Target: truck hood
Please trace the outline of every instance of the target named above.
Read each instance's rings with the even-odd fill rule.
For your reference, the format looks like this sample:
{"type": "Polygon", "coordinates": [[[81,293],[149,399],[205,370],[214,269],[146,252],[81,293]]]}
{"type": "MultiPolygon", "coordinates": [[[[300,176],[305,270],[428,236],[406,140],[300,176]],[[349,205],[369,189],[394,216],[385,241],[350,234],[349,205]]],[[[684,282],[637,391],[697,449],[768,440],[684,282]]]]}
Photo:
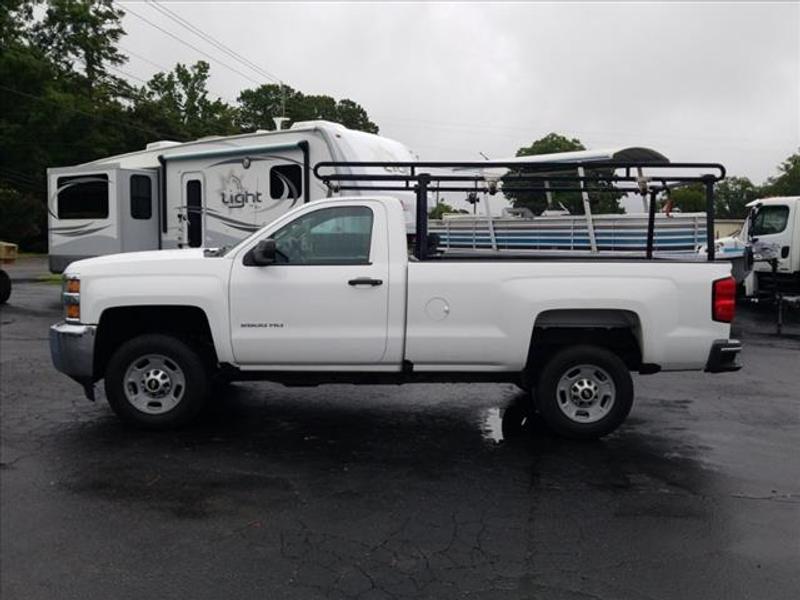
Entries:
{"type": "Polygon", "coordinates": [[[121,269],[128,270],[132,268],[139,272],[149,272],[162,271],[167,264],[184,263],[188,261],[213,260],[204,258],[204,250],[200,248],[191,248],[189,249],[149,251],[124,253],[108,255],[76,261],[70,264],[64,271],[65,276],[75,276],[114,273],[121,269]]]}

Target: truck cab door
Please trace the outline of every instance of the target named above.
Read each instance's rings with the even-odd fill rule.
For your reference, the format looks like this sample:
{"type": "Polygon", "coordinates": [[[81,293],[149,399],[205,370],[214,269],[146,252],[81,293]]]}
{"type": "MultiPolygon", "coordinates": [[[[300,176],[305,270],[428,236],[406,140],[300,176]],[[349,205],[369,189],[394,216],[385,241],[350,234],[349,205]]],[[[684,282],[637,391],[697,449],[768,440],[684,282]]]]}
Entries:
{"type": "MultiPolygon", "coordinates": [[[[777,269],[778,273],[789,273],[798,268],[791,261],[797,250],[797,240],[798,236],[795,224],[797,220],[798,202],[788,202],[784,204],[765,204],[759,207],[755,217],[750,224],[752,238],[763,244],[768,244],[774,246],[778,258],[777,269]]],[[[762,271],[768,271],[772,269],[767,263],[756,263],[756,269],[762,271]]]]}
{"type": "Polygon", "coordinates": [[[356,204],[344,202],[338,206],[310,207],[266,236],[275,242],[275,263],[264,266],[252,264],[252,252],[259,240],[255,240],[234,259],[229,290],[232,344],[235,359],[239,365],[257,365],[267,368],[349,365],[372,365],[380,363],[386,351],[388,324],[389,275],[386,209],[379,203],[364,202],[356,204]]]}

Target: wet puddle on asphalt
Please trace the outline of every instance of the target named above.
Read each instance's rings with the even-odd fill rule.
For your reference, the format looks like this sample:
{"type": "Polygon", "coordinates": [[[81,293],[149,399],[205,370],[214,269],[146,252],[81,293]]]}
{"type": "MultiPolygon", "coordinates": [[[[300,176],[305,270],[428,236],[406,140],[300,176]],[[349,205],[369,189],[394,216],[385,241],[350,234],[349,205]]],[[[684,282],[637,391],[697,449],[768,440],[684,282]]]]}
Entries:
{"type": "Polygon", "coordinates": [[[486,410],[482,420],[482,434],[485,439],[497,443],[502,442],[504,438],[502,426],[502,416],[500,408],[495,407],[486,410]]]}

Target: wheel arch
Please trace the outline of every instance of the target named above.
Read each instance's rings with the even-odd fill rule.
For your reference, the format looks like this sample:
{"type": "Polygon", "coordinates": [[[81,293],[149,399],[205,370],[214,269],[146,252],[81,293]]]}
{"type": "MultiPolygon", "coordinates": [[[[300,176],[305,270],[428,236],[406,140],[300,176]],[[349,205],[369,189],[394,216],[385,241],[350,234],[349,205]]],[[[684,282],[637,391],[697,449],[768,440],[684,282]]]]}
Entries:
{"type": "Polygon", "coordinates": [[[576,345],[592,345],[608,349],[618,355],[630,370],[642,370],[642,325],[638,314],[631,310],[617,309],[569,308],[547,310],[540,313],[535,317],[526,364],[526,373],[534,376],[554,353],[564,347],[576,345]]]}
{"type": "Polygon", "coordinates": [[[217,357],[213,337],[208,316],[202,308],[189,305],[139,305],[108,308],[101,314],[98,325],[94,356],[94,372],[97,379],[102,378],[110,357],[122,343],[139,335],[154,333],[171,335],[190,342],[198,350],[206,361],[216,365],[217,357]]]}

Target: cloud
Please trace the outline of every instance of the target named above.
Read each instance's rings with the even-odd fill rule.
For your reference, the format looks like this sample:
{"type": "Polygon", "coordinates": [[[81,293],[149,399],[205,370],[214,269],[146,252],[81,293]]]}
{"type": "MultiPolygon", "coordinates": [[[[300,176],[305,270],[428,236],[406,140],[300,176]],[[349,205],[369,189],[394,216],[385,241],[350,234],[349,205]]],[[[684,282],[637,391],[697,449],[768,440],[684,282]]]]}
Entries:
{"type": "MultiPolygon", "coordinates": [[[[676,160],[722,161],[733,175],[745,175],[759,183],[772,174],[778,163],[800,146],[800,7],[796,4],[500,4],[429,4],[293,3],[289,4],[175,3],[170,8],[200,28],[302,91],[351,98],[363,105],[385,134],[414,147],[424,159],[479,159],[479,150],[495,157],[512,156],[516,149],[553,130],[578,137],[589,147],[643,145],[656,148],[676,160]]],[[[161,63],[199,59],[192,51],[130,15],[125,20],[127,48],[161,63]]],[[[212,62],[211,90],[230,101],[253,83],[212,62]]],[[[134,8],[195,44],[203,44],[143,4],[134,8]]],[[[128,69],[139,77],[152,74],[153,66],[133,58],[128,69]]]]}

